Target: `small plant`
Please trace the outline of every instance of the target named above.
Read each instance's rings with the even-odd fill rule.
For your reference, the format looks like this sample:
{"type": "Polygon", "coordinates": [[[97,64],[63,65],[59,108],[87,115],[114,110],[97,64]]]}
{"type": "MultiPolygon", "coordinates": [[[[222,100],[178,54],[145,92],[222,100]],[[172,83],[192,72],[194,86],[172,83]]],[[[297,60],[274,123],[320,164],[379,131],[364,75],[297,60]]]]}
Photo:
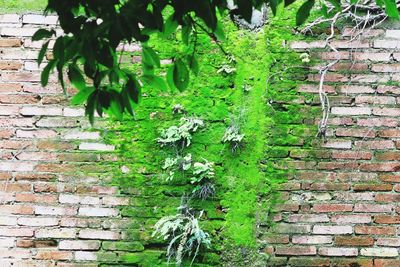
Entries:
{"type": "Polygon", "coordinates": [[[200,211],[198,217],[195,216],[195,212],[189,207],[185,198],[182,198],[182,204],[178,209],[179,213],[175,215],[165,216],[158,221],[155,226],[155,230],[152,235],[154,237],[159,237],[164,239],[162,240],[170,240],[167,249],[168,264],[173,257],[176,265],[181,266],[184,258],[187,257],[191,258],[191,266],[199,252],[201,247],[210,248],[211,240],[208,233],[204,232],[200,227],[199,220],[203,215],[203,211],[200,211]]]}
{"type": "Polygon", "coordinates": [[[157,138],[157,142],[162,146],[171,146],[182,149],[189,146],[191,143],[192,136],[191,134],[195,132],[200,128],[204,128],[204,122],[200,119],[183,117],[180,121],[180,126],[172,126],[167,129],[162,131],[161,136],[157,138]]]}
{"type": "Polygon", "coordinates": [[[244,134],[240,134],[240,129],[238,124],[233,124],[226,128],[222,141],[224,143],[229,143],[231,146],[232,153],[236,153],[236,152],[240,147],[245,136],[244,134]]]}
{"type": "Polygon", "coordinates": [[[191,179],[191,183],[197,185],[193,190],[194,196],[204,200],[214,195],[215,193],[215,187],[213,181],[215,175],[213,164],[215,164],[204,159],[204,163],[197,162],[193,164],[193,175],[191,179]]]}
{"type": "Polygon", "coordinates": [[[181,172],[187,171],[191,168],[192,164],[192,156],[190,153],[183,157],[179,156],[174,158],[166,158],[164,162],[164,164],[162,168],[163,169],[168,171],[168,175],[166,179],[168,181],[173,180],[176,171],[183,171],[181,172]]]}
{"type": "Polygon", "coordinates": [[[301,55],[300,53],[300,58],[303,63],[309,63],[310,61],[309,54],[307,53],[302,53],[301,55]]]}

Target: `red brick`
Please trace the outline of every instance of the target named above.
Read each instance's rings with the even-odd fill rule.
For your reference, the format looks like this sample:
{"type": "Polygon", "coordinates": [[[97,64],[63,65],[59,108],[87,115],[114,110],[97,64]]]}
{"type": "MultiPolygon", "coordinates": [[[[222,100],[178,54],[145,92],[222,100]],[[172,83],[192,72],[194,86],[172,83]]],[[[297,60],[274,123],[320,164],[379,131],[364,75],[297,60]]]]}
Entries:
{"type": "Polygon", "coordinates": [[[294,246],[292,247],[276,247],[275,250],[275,255],[316,255],[316,247],[312,246],[294,246]]]}
{"type": "Polygon", "coordinates": [[[375,130],[371,129],[359,128],[337,128],[335,132],[336,136],[338,136],[343,137],[341,136],[350,137],[356,137],[369,138],[373,138],[377,135],[376,134],[375,130]]]}
{"type": "Polygon", "coordinates": [[[35,259],[46,260],[69,260],[73,259],[73,254],[72,252],[68,252],[52,250],[50,251],[38,251],[38,252],[35,257],[35,259]]]}
{"type": "Polygon", "coordinates": [[[332,154],[332,158],[343,159],[363,159],[367,160],[371,159],[373,154],[371,152],[365,151],[333,151],[332,154]]]}
{"type": "Polygon", "coordinates": [[[378,204],[355,204],[354,211],[357,212],[365,212],[380,213],[391,212],[394,206],[386,204],[382,205],[378,204]]]}
{"type": "Polygon", "coordinates": [[[399,224],[400,222],[400,216],[382,215],[378,215],[374,216],[374,222],[380,224],[399,224]]]}
{"type": "Polygon", "coordinates": [[[374,259],[374,267],[389,267],[400,266],[400,259],[374,259]]]}
{"type": "Polygon", "coordinates": [[[353,190],[356,191],[392,191],[393,187],[393,185],[389,184],[357,184],[353,185],[353,190]]]}
{"type": "Polygon", "coordinates": [[[43,203],[56,203],[57,201],[57,196],[53,195],[47,195],[29,194],[16,194],[16,201],[19,202],[24,202],[43,203]]]}
{"type": "Polygon", "coordinates": [[[351,204],[314,204],[313,207],[313,211],[316,212],[320,213],[329,212],[349,212],[353,210],[353,205],[351,204]]]}
{"type": "Polygon", "coordinates": [[[374,243],[374,239],[370,237],[358,236],[360,237],[354,236],[336,236],[334,241],[335,245],[340,246],[354,247],[365,246],[372,246],[374,243]]]}
{"type": "Polygon", "coordinates": [[[380,202],[386,202],[390,203],[395,202],[399,202],[400,200],[400,194],[376,194],[375,197],[375,201],[380,202]]]}
{"type": "Polygon", "coordinates": [[[396,227],[388,226],[364,226],[356,225],[354,229],[356,234],[376,235],[392,235],[396,234],[396,227]]]}
{"type": "Polygon", "coordinates": [[[400,163],[394,162],[393,163],[389,162],[386,162],[382,163],[361,163],[359,167],[360,170],[364,171],[368,171],[387,172],[395,172],[399,170],[400,170],[400,163]]]}

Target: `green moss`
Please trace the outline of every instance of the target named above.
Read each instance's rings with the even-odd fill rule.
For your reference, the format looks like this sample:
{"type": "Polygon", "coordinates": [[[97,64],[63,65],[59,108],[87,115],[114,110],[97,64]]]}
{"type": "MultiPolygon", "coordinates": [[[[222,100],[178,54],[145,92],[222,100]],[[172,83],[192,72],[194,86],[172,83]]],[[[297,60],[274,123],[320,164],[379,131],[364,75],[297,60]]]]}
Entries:
{"type": "MultiPolygon", "coordinates": [[[[304,110],[296,90],[298,78],[304,76],[304,70],[297,54],[282,46],[282,42],[295,39],[292,32],[294,10],[290,10],[273,19],[261,32],[253,33],[236,29],[231,23],[227,23],[227,42],[223,45],[236,59],[236,74],[222,75],[216,72],[226,62],[226,58],[206,35],[201,34],[198,40],[200,75],[191,79],[190,89],[182,93],[155,92],[148,88],[144,89],[145,96],[137,109],[136,121],[128,118],[122,122],[113,124],[106,140],[117,146],[120,160],[114,163],[114,179],[111,184],[119,186],[121,194],[131,195],[131,206],[122,208],[121,215],[135,219],[135,226],[125,232],[126,242],[112,244],[106,243],[106,249],[121,251],[140,251],[133,253],[123,253],[120,260],[128,264],[143,266],[165,266],[165,254],[162,249],[158,250],[162,241],[151,237],[152,227],[158,218],[176,213],[182,195],[192,192],[193,188],[186,174],[167,182],[162,177],[163,171],[161,167],[165,158],[174,154],[173,149],[161,148],[155,142],[161,130],[177,123],[182,115],[172,115],[172,106],[181,103],[188,115],[205,119],[206,128],[193,135],[193,144],[186,150],[198,161],[204,158],[215,162],[217,195],[211,201],[193,201],[192,207],[205,211],[201,225],[212,237],[212,247],[197,258],[196,264],[237,266],[250,265],[259,260],[256,225],[270,223],[256,218],[273,211],[275,204],[280,202],[278,190],[281,183],[285,182],[292,170],[279,160],[285,160],[291,155],[309,157],[312,153],[292,149],[293,147],[310,144],[308,140],[316,134],[308,125],[302,125],[307,116],[314,116],[316,111],[304,110]],[[245,134],[244,145],[233,154],[229,146],[220,142],[225,130],[229,126],[230,118],[243,113],[241,132],[245,134]],[[123,165],[131,171],[125,174],[120,171],[123,165]],[[244,87],[252,88],[247,92],[243,91],[244,87]],[[221,260],[220,253],[225,252],[221,260]]],[[[152,44],[161,54],[161,58],[177,57],[185,49],[176,41],[167,42],[155,39],[152,44]]]]}
{"type": "Polygon", "coordinates": [[[32,12],[38,13],[42,13],[44,10],[47,4],[47,0],[18,0],[14,1],[8,0],[0,0],[0,12],[1,14],[14,13],[20,13],[20,14],[32,12]]]}

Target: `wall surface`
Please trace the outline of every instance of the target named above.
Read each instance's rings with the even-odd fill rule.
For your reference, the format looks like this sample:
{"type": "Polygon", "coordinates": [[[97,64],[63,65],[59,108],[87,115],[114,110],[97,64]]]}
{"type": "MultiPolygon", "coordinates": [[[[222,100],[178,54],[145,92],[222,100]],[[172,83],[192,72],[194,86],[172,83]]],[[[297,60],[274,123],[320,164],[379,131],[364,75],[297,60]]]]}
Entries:
{"type": "MultiPolygon", "coordinates": [[[[307,52],[312,60],[322,59],[317,65],[322,66],[339,55],[341,59],[326,76],[324,90],[328,93],[331,104],[328,134],[325,142],[315,139],[308,148],[299,136],[300,143],[282,145],[288,153],[281,155],[282,159],[276,159],[277,167],[284,169],[291,168],[294,172],[282,189],[282,197],[288,201],[279,207],[281,211],[276,218],[277,223],[271,235],[264,238],[270,246],[267,250],[274,255],[270,264],[276,266],[400,266],[399,254],[400,240],[398,236],[400,223],[400,208],[397,202],[400,198],[400,151],[399,109],[400,93],[399,87],[400,55],[400,30],[389,30],[377,29],[366,32],[361,40],[350,41],[350,29],[343,29],[341,38],[332,42],[340,53],[329,52],[323,40],[306,42],[300,41],[293,42],[289,45],[300,53],[307,52]]],[[[316,96],[304,102],[304,106],[311,106],[319,103],[318,91],[319,73],[308,75],[306,84],[298,87],[298,97],[306,93],[316,96]]],[[[311,121],[303,120],[304,125],[311,121]]]]}
{"type": "MultiPolygon", "coordinates": [[[[183,184],[160,186],[150,178],[165,155],[161,153],[149,153],[159,129],[152,124],[156,121],[161,126],[173,117],[165,104],[155,96],[143,104],[144,113],[139,115],[141,122],[145,116],[154,121],[126,131],[133,136],[115,136],[114,139],[137,140],[144,142],[130,142],[124,149],[132,149],[131,169],[136,168],[138,177],[120,180],[130,186],[123,189],[110,185],[115,168],[114,146],[105,143],[99,130],[93,129],[85,118],[83,109],[71,107],[53,77],[50,85],[44,89],[40,85],[40,72],[35,61],[41,44],[31,42],[30,38],[37,28],[56,25],[56,17],[44,17],[36,15],[0,15],[0,266],[97,266],[103,264],[154,266],[163,257],[159,242],[150,239],[149,234],[157,218],[174,211],[180,200],[183,184]],[[133,185],[145,185],[142,198],[133,185]],[[149,162],[146,168],[140,165],[149,162]]],[[[268,130],[274,137],[266,153],[266,164],[273,163],[275,169],[282,170],[289,179],[280,189],[284,203],[278,205],[279,212],[275,217],[275,225],[272,229],[265,225],[260,228],[260,242],[265,245],[265,251],[273,255],[266,266],[400,266],[399,254],[400,240],[397,236],[400,224],[400,207],[395,203],[400,197],[400,151],[399,109],[400,93],[398,85],[400,81],[400,30],[371,30],[361,42],[349,42],[348,30],[344,30],[341,40],[334,41],[340,52],[341,60],[326,77],[326,89],[332,105],[327,142],[315,138],[315,126],[320,114],[308,110],[318,110],[318,75],[314,69],[305,81],[298,78],[300,85],[290,99],[282,97],[279,101],[271,103],[276,121],[268,130]]],[[[211,134],[199,133],[199,144],[193,148],[197,152],[206,153],[216,163],[220,158],[222,144],[219,139],[225,128],[224,118],[229,116],[227,106],[234,102],[232,97],[222,90],[212,97],[222,99],[216,105],[208,94],[213,90],[202,84],[197,95],[208,95],[197,104],[183,97],[179,99],[194,112],[214,103],[206,115],[211,134]]],[[[324,41],[297,42],[289,44],[296,50],[309,53],[318,66],[335,58],[336,54],[326,51],[324,41]]],[[[224,218],[221,208],[213,203],[203,202],[207,207],[210,229],[221,228],[224,218]]],[[[233,177],[236,165],[242,164],[229,157],[225,158],[235,163],[218,168],[217,173],[228,172],[233,177]]],[[[211,77],[214,87],[226,86],[219,77],[211,77]]],[[[101,129],[105,122],[98,119],[95,126],[101,129]]],[[[219,262],[208,257],[209,265],[214,266],[219,262]]],[[[245,175],[249,169],[241,169],[245,175]]]]}

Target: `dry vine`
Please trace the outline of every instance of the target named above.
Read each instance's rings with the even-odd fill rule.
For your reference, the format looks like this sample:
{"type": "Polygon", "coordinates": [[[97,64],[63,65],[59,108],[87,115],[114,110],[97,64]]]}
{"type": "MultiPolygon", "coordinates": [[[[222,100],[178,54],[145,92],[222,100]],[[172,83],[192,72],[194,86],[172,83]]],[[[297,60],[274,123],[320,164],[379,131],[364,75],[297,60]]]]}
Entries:
{"type": "MultiPolygon", "coordinates": [[[[350,0],[345,0],[342,4],[342,9],[338,10],[329,2],[323,1],[321,4],[326,7],[328,14],[333,14],[329,17],[321,16],[311,22],[302,29],[301,33],[305,34],[309,33],[313,34],[313,29],[318,26],[323,26],[328,24],[329,34],[326,38],[324,47],[327,47],[336,54],[335,60],[327,64],[319,69],[320,78],[319,85],[319,94],[322,111],[322,118],[319,124],[317,136],[325,138],[328,126],[328,122],[330,111],[329,99],[323,87],[326,74],[327,74],[332,67],[342,60],[340,54],[332,41],[332,40],[335,35],[335,30],[340,22],[350,22],[354,25],[349,32],[350,38],[349,42],[353,42],[355,39],[360,44],[362,36],[366,34],[370,30],[375,28],[382,23],[388,18],[383,8],[378,6],[374,0],[361,0],[352,4],[350,0]]],[[[397,2],[398,8],[400,5],[400,1],[397,2]]]]}

